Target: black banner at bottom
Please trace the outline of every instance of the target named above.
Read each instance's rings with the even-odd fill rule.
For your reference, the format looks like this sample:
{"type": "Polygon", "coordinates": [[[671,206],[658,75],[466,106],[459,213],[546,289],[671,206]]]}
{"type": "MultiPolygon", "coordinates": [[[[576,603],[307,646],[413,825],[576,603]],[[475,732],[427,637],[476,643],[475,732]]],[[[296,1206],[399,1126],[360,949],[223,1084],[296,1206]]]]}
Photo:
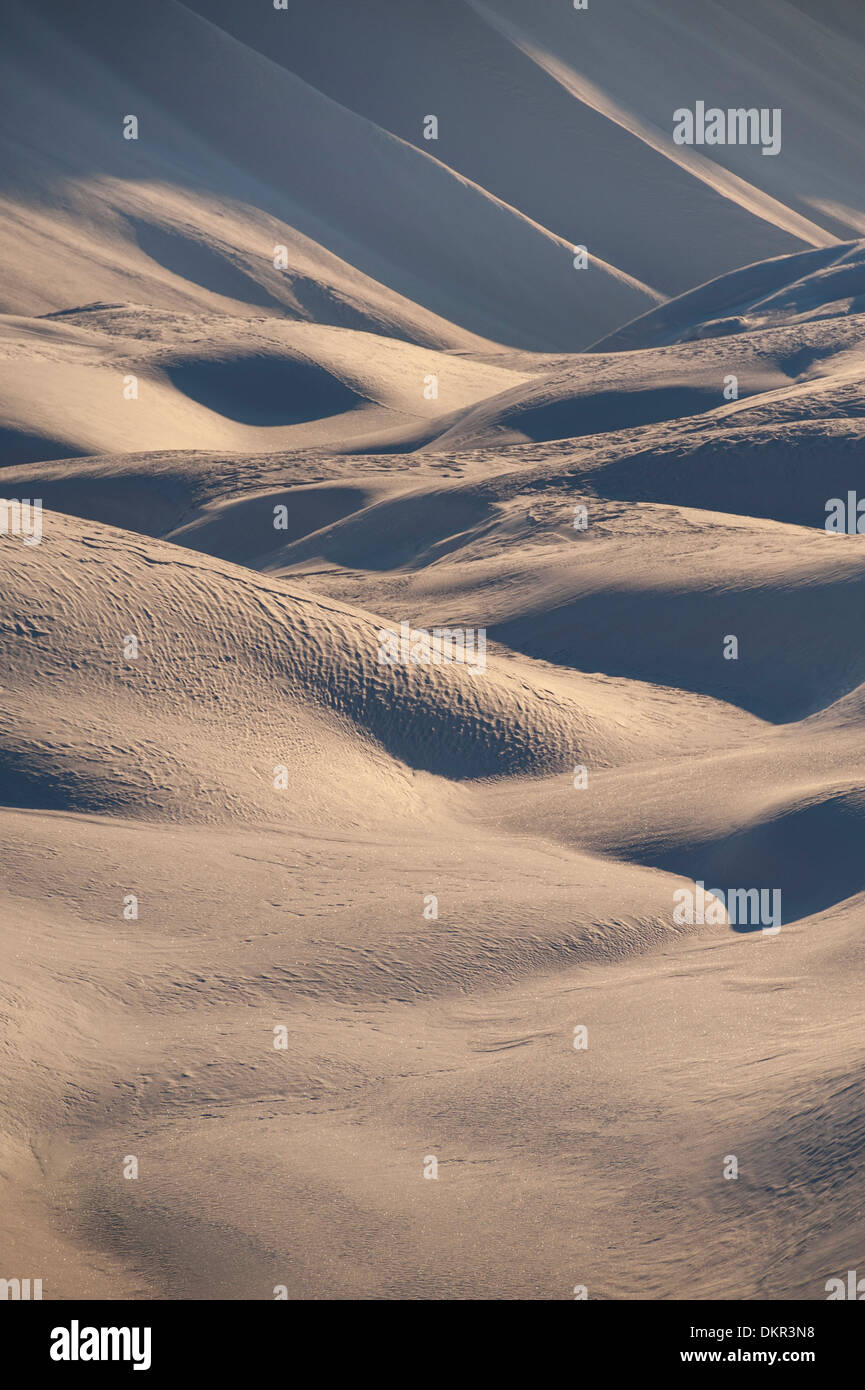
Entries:
{"type": "MultiPolygon", "coordinates": [[[[516,1349],[553,1351],[556,1345],[524,1341],[526,1333],[567,1337],[568,1345],[557,1349],[584,1368],[600,1364],[605,1370],[666,1374],[673,1368],[697,1373],[706,1368],[762,1367],[769,1371],[798,1367],[817,1372],[823,1379],[854,1364],[863,1332],[862,1314],[835,1302],[748,1303],[596,1302],[575,1300],[562,1310],[545,1303],[428,1304],[335,1302],[8,1302],[0,1312],[7,1357],[12,1355],[25,1373],[40,1372],[60,1381],[71,1376],[91,1378],[103,1371],[155,1376],[181,1372],[232,1374],[253,1369],[296,1376],[300,1357],[322,1356],[331,1375],[343,1347],[352,1372],[392,1358],[399,1342],[381,1342],[403,1331],[424,1338],[421,1373],[426,1380],[439,1362],[442,1375],[454,1373],[454,1348],[447,1335],[452,1328],[471,1340],[487,1371],[500,1354],[511,1359],[516,1349]]],[[[407,1350],[399,1357],[406,1371],[407,1350]]]]}

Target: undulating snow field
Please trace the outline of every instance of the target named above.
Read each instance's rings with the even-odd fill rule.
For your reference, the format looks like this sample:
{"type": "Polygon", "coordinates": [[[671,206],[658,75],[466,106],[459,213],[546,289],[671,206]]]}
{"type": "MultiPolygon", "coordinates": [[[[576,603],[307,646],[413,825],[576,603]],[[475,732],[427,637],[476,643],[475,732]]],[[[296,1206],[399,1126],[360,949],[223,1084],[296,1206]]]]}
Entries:
{"type": "Polygon", "coordinates": [[[285,8],[226,0],[0,1],[6,43],[0,66],[0,496],[44,506],[28,536],[20,506],[0,513],[0,1277],[41,1277],[44,1298],[299,1299],[573,1299],[824,1299],[826,1280],[857,1266],[865,1240],[865,535],[865,214],[865,12],[840,0],[624,0],[577,11],[562,0],[317,0],[285,8]],[[672,113],[696,105],[782,111],[782,146],[675,144],[672,113]],[[455,661],[434,661],[422,633],[458,632],[455,661]],[[735,918],[748,889],[773,916],[735,918]]]}

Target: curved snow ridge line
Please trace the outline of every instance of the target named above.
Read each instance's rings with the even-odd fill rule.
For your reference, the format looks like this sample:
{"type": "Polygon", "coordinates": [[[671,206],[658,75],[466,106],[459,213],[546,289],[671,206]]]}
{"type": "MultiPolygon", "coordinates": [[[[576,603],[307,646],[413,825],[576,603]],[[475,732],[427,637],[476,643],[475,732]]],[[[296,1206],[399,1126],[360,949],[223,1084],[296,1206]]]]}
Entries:
{"type": "MultiPolygon", "coordinates": [[[[574,275],[567,243],[430,155],[351,111],[187,9],[166,0],[153,0],[145,21],[131,4],[96,16],[86,8],[52,17],[59,39],[49,46],[39,27],[37,48],[57,65],[63,60],[62,38],[81,49],[88,81],[61,104],[50,72],[29,73],[14,51],[5,71],[17,63],[25,73],[12,89],[20,109],[40,111],[29,138],[39,156],[10,148],[13,172],[21,170],[63,224],[63,273],[57,272],[57,226],[33,224],[26,255],[15,223],[5,231],[8,254],[15,271],[4,303],[17,312],[56,311],[74,301],[139,299],[141,283],[167,307],[199,303],[216,310],[237,294],[260,306],[265,279],[268,301],[302,302],[294,313],[347,318],[339,287],[351,279],[336,264],[342,262],[374,285],[357,287],[350,302],[352,326],[390,323],[401,336],[412,318],[419,326],[409,334],[469,345],[480,337],[530,350],[576,349],[661,300],[660,293],[599,262],[596,277],[574,275]],[[153,135],[134,171],[171,188],[176,181],[191,190],[180,199],[155,194],[142,246],[123,208],[141,208],[134,178],[110,198],[88,198],[86,182],[70,204],[63,178],[118,171],[116,144],[99,113],[138,91],[153,135]],[[268,256],[250,278],[250,231],[223,241],[224,221],[213,218],[211,195],[237,197],[250,207],[249,220],[273,250],[263,212],[327,250],[330,259],[306,286],[299,271],[278,286],[268,256]],[[247,96],[242,122],[219,95],[223,73],[247,96]],[[182,223],[203,193],[208,201],[191,220],[198,234],[185,240],[182,223]],[[72,223],[95,231],[89,250],[64,230],[72,223]],[[303,130],[303,140],[284,139],[283,129],[303,130]],[[106,240],[118,265],[101,257],[106,240]]],[[[33,46],[28,19],[17,47],[33,46]]],[[[288,230],[277,238],[294,255],[288,230]]]]}
{"type": "MultiPolygon", "coordinates": [[[[452,167],[429,151],[420,148],[411,142],[376,124],[365,117],[345,107],[340,107],[349,115],[368,126],[378,139],[398,147],[404,152],[422,159],[435,166],[463,187],[503,212],[512,215],[529,228],[570,256],[572,243],[534,219],[477,182],[452,167]]],[[[653,299],[659,304],[665,303],[667,296],[592,252],[591,258],[592,264],[622,284],[653,299]]],[[[293,72],[290,77],[326,101],[333,100],[307,84],[293,72]]]]}
{"type": "MultiPolygon", "coordinates": [[[[449,664],[389,664],[381,659],[382,632],[394,624],[332,600],[322,601],[236,567],[109,527],[47,513],[43,544],[34,552],[9,551],[6,591],[9,699],[33,701],[40,690],[46,712],[52,710],[48,689],[68,662],[77,675],[66,696],[95,700],[105,719],[103,746],[126,745],[134,734],[127,702],[132,698],[137,720],[170,710],[172,725],[189,745],[186,781],[203,765],[201,748],[220,726],[220,758],[249,764],[250,712],[255,710],[259,729],[286,729],[300,720],[324,719],[333,736],[349,741],[355,757],[368,762],[373,740],[395,763],[453,780],[562,771],[580,761],[603,766],[665,752],[671,738],[669,723],[650,690],[619,687],[615,695],[590,678],[574,678],[570,690],[534,671],[515,675],[503,661],[480,659],[479,649],[449,664]],[[62,593],[67,597],[54,625],[44,631],[25,617],[46,601],[40,595],[62,593]],[[124,667],[116,652],[121,632],[138,633],[142,656],[124,667]],[[219,611],[223,625],[216,630],[204,615],[219,611]],[[33,628],[22,641],[21,621],[33,628]]],[[[9,727],[8,758],[16,763],[25,705],[9,727]]],[[[701,706],[691,701],[685,716],[693,730],[704,717],[701,706]]],[[[251,782],[246,801],[259,799],[251,782]]],[[[61,721],[54,742],[65,739],[61,721]]]]}
{"type": "Polygon", "coordinates": [[[485,20],[571,95],[620,127],[671,162],[677,164],[719,194],[755,216],[800,239],[816,246],[827,246],[837,243],[837,237],[735,174],[714,163],[711,159],[685,147],[673,146],[671,139],[620,106],[590,80],[577,73],[566,63],[538,45],[510,21],[493,13],[479,0],[466,1],[485,20]]]}
{"type": "Polygon", "coordinates": [[[834,300],[821,297],[821,293],[835,294],[837,274],[848,278],[858,270],[858,260],[865,260],[865,242],[853,240],[757,261],[711,279],[642,314],[589,346],[587,353],[650,349],[688,341],[688,336],[712,336],[737,337],[760,325],[749,324],[748,316],[761,310],[767,316],[775,307],[780,316],[785,308],[791,317],[797,308],[784,303],[784,296],[797,290],[807,307],[815,307],[808,300],[808,289],[817,304],[832,304],[834,300]]]}
{"type": "MultiPolygon", "coordinates": [[[[518,233],[536,235],[563,254],[571,254],[570,243],[490,192],[432,155],[324,94],[304,79],[202,17],[170,0],[169,8],[182,11],[187,23],[204,25],[218,44],[227,44],[242,53],[251,76],[262,65],[285,84],[287,92],[298,95],[308,121],[311,116],[320,140],[320,154],[329,154],[338,142],[342,160],[361,153],[368,173],[378,175],[387,170],[388,186],[398,186],[406,175],[422,165],[437,170],[449,185],[467,190],[487,213],[516,219],[518,233]],[[337,129],[328,117],[337,112],[341,115],[337,129]]],[[[620,288],[661,304],[665,298],[662,293],[598,257],[594,264],[620,288]]],[[[356,227],[347,230],[353,246],[366,246],[368,264],[364,272],[395,289],[385,274],[392,259],[392,252],[382,252],[381,245],[371,246],[356,227]]],[[[347,229],[334,221],[335,209],[329,201],[326,206],[304,202],[302,207],[344,240],[347,229]]],[[[403,269],[410,278],[417,278],[417,268],[403,262],[403,269]]],[[[299,166],[292,166],[293,177],[298,178],[299,166]]],[[[338,247],[327,246],[336,254],[343,256],[338,247]]],[[[259,170],[255,178],[264,179],[259,170]]]]}
{"type": "MultiPolygon", "coordinates": [[[[549,241],[570,253],[571,243],[479,184],[453,168],[427,150],[421,148],[395,134],[313,86],[295,72],[263,54],[196,11],[194,16],[210,28],[218,32],[226,41],[238,45],[248,53],[252,59],[263,62],[315,96],[320,103],[339,108],[345,115],[367,127],[377,140],[388,142],[439,167],[460,184],[515,217],[549,241]]],[[[661,303],[667,298],[662,293],[593,253],[591,263],[622,284],[661,303]]]]}
{"type": "MultiPolygon", "coordinates": [[[[572,255],[573,244],[533,219],[526,214],[426,151],[420,150],[409,142],[387,131],[381,131],[385,136],[437,165],[465,187],[478,194],[503,211],[511,214],[560,249],[568,256],[572,255]]],[[[590,252],[592,266],[599,269],[624,286],[655,300],[657,305],[663,305],[668,297],[653,287],[631,275],[594,253],[590,252]]]]}

